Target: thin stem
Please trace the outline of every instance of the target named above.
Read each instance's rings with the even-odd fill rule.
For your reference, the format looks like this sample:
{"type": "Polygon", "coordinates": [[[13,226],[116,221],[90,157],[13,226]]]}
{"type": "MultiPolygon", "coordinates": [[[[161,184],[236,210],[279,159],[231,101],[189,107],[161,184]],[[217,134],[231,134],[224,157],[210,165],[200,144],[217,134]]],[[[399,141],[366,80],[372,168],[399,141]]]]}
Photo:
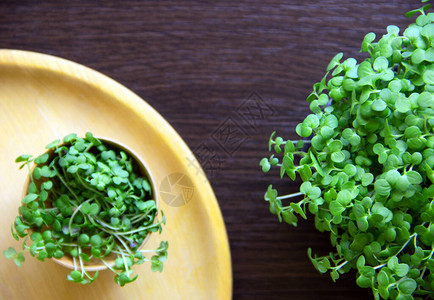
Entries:
{"type": "Polygon", "coordinates": [[[93,217],[94,220],[99,223],[103,226],[113,230],[121,230],[121,228],[118,228],[110,226],[109,224],[96,217],[93,217]]]}
{"type": "Polygon", "coordinates": [[[332,268],[333,269],[337,270],[336,271],[343,267],[344,266],[348,263],[348,261],[344,261],[344,262],[332,268]]]}
{"type": "Polygon", "coordinates": [[[81,178],[81,177],[76,174],[74,177],[78,179],[82,185],[84,187],[89,190],[90,190],[95,193],[103,197],[105,197],[105,195],[104,194],[100,192],[95,189],[94,189],[89,185],[84,182],[81,178]]]}
{"type": "Polygon", "coordinates": [[[65,181],[58,171],[54,165],[53,166],[53,167],[56,172],[56,174],[64,185],[73,195],[77,201],[80,201],[77,196],[74,192],[65,181]]]}
{"type": "Polygon", "coordinates": [[[376,270],[383,267],[387,265],[387,264],[384,263],[384,264],[379,265],[375,267],[372,268],[375,270],[376,270]]]}
{"type": "Polygon", "coordinates": [[[70,243],[61,243],[62,247],[63,246],[78,247],[79,245],[78,244],[70,243]]]}
{"type": "MultiPolygon", "coordinates": [[[[319,210],[324,211],[330,213],[331,213],[329,209],[323,208],[320,207],[319,210]]],[[[351,219],[351,218],[347,216],[342,216],[342,215],[340,216],[344,219],[351,219]]],[[[350,205],[346,207],[350,207],[353,205],[350,205]]],[[[332,221],[331,219],[330,221],[332,221]]]]}
{"type": "Polygon", "coordinates": [[[31,170],[29,161],[27,161],[26,164],[29,174],[31,181],[32,182],[34,182],[33,174],[31,170]]]}
{"type": "MultiPolygon", "coordinates": [[[[295,170],[296,169],[300,168],[300,166],[298,165],[294,165],[295,170]]],[[[282,164],[276,164],[276,166],[281,167],[282,167],[282,164]]]]}
{"type": "Polygon", "coordinates": [[[129,278],[130,271],[129,273],[128,265],[126,261],[126,259],[124,254],[122,251],[121,255],[124,263],[125,270],[129,278]]]}
{"type": "Polygon", "coordinates": [[[48,212],[60,210],[59,209],[58,207],[54,207],[52,208],[46,208],[45,207],[44,212],[48,212]]]}
{"type": "Polygon", "coordinates": [[[299,192],[295,193],[282,196],[276,197],[276,198],[280,200],[285,199],[287,199],[299,196],[304,195],[303,193],[299,192]]]}
{"type": "MultiPolygon", "coordinates": [[[[112,250],[112,254],[113,253],[121,255],[125,252],[120,251],[112,250]]],[[[146,259],[144,256],[143,258],[140,258],[144,260],[142,261],[151,262],[153,261],[149,259],[146,259]]],[[[147,250],[149,251],[145,251],[148,252],[154,252],[153,250],[147,250]]],[[[145,252],[141,250],[140,250],[140,252],[145,252]]],[[[158,251],[154,251],[156,252],[158,251]]]]}
{"type": "Polygon", "coordinates": [[[121,274],[119,273],[109,265],[107,264],[105,260],[101,258],[101,260],[105,266],[111,270],[113,272],[118,275],[121,274]]]}
{"type": "Polygon", "coordinates": [[[91,148],[93,147],[93,143],[90,143],[86,148],[84,151],[84,152],[88,152],[90,149],[91,148]]]}
{"type": "MultiPolygon", "coordinates": [[[[425,258],[426,259],[428,260],[431,259],[432,255],[433,257],[434,251],[434,244],[432,244],[432,250],[429,257],[425,258]]],[[[427,268],[426,266],[425,266],[419,278],[422,279],[424,275],[427,268]]]]}
{"type": "Polygon", "coordinates": [[[389,285],[389,289],[391,287],[393,287],[397,285],[401,282],[408,278],[408,276],[405,276],[403,277],[399,280],[395,282],[394,283],[389,285]]]}
{"type": "MultiPolygon", "coordinates": [[[[291,143],[296,144],[301,141],[301,142],[306,143],[311,143],[311,140],[292,140],[289,142],[293,142],[291,143]]],[[[287,141],[285,141],[281,143],[282,145],[287,143],[287,141]]]]}
{"type": "Polygon", "coordinates": [[[135,224],[135,223],[139,222],[145,218],[150,214],[148,213],[141,215],[141,217],[137,219],[137,218],[133,220],[132,221],[133,217],[131,220],[131,224],[135,224]]]}
{"type": "Polygon", "coordinates": [[[115,234],[125,235],[134,233],[138,232],[152,228],[160,226],[160,223],[157,223],[146,227],[142,227],[137,229],[128,231],[126,232],[121,232],[115,234]]]}
{"type": "Polygon", "coordinates": [[[406,242],[396,254],[395,256],[399,255],[402,251],[408,244],[412,239],[412,238],[417,236],[417,233],[413,233],[415,234],[412,234],[406,242]]]}
{"type": "Polygon", "coordinates": [[[82,259],[80,255],[81,253],[81,248],[79,245],[78,250],[78,255],[79,259],[80,267],[82,271],[81,275],[83,276],[85,272],[84,269],[84,267],[82,259]]]}
{"type": "MultiPolygon", "coordinates": [[[[158,223],[154,224],[153,224],[149,226],[137,228],[137,229],[124,232],[115,232],[110,230],[103,227],[99,228],[102,230],[110,234],[115,236],[117,235],[121,235],[125,238],[128,239],[123,235],[126,235],[138,232],[156,227],[161,226],[161,222],[158,223]]],[[[89,218],[91,221],[92,223],[93,219],[93,218],[89,218]]]]}
{"type": "Polygon", "coordinates": [[[121,238],[121,236],[120,238],[117,234],[113,234],[121,243],[130,255],[132,255],[132,253],[130,249],[129,248],[121,238]]]}
{"type": "Polygon", "coordinates": [[[80,204],[74,211],[69,221],[68,227],[69,231],[69,232],[72,236],[72,226],[73,220],[75,216],[81,208],[84,203],[87,203],[94,199],[95,198],[90,198],[92,199],[89,199],[80,204]]]}
{"type": "Polygon", "coordinates": [[[158,248],[160,249],[150,250],[138,250],[138,252],[144,253],[148,253],[153,252],[158,253],[165,250],[165,248],[158,248]]]}
{"type": "Polygon", "coordinates": [[[77,271],[77,268],[76,259],[73,255],[73,258],[74,270],[77,271]]]}

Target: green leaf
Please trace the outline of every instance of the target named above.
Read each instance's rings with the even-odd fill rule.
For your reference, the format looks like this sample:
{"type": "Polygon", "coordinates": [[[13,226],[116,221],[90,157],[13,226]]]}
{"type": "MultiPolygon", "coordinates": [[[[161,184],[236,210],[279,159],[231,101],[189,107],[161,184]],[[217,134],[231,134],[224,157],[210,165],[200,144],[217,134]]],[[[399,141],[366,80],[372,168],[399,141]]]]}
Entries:
{"type": "Polygon", "coordinates": [[[90,238],[87,234],[83,233],[78,237],[78,242],[82,245],[86,245],[90,242],[90,238]]]}
{"type": "Polygon", "coordinates": [[[387,287],[389,284],[389,278],[387,274],[384,270],[380,270],[380,271],[377,276],[377,280],[379,285],[382,286],[387,287]]]}
{"type": "Polygon", "coordinates": [[[72,271],[71,273],[70,271],[69,277],[72,281],[77,282],[81,281],[83,279],[81,273],[82,272],[76,271],[72,271]]]}
{"type": "Polygon", "coordinates": [[[15,162],[25,162],[29,160],[32,156],[33,155],[21,155],[15,159],[15,162]]]}
{"type": "Polygon", "coordinates": [[[305,195],[309,195],[308,194],[312,188],[312,184],[308,181],[307,182],[303,182],[300,187],[300,192],[305,195]]]}
{"type": "Polygon", "coordinates": [[[406,175],[408,179],[408,180],[411,184],[418,185],[422,183],[423,181],[422,175],[416,171],[412,171],[414,170],[407,172],[406,175]]]}
{"type": "Polygon", "coordinates": [[[78,166],[74,165],[71,165],[73,166],[69,166],[67,169],[67,172],[71,174],[75,174],[78,170],[78,166]]]}
{"type": "Polygon", "coordinates": [[[54,254],[52,255],[56,258],[59,259],[63,257],[64,256],[64,252],[60,250],[56,250],[54,254]]]}
{"type": "Polygon", "coordinates": [[[19,252],[14,259],[14,261],[17,266],[21,266],[22,264],[25,260],[25,258],[22,252],[19,252]]]}
{"type": "Polygon", "coordinates": [[[355,236],[353,241],[350,246],[350,249],[353,250],[358,251],[362,251],[364,247],[370,243],[372,239],[372,237],[370,234],[364,233],[360,233],[355,236]]]}
{"type": "Polygon", "coordinates": [[[41,188],[45,190],[51,190],[53,186],[53,182],[51,181],[45,181],[47,182],[43,182],[41,185],[41,188]]]}
{"type": "Polygon", "coordinates": [[[295,211],[293,212],[295,212],[301,216],[305,219],[307,219],[307,218],[303,210],[300,206],[301,205],[291,202],[293,203],[290,203],[291,208],[295,211]]]}
{"type": "Polygon", "coordinates": [[[54,141],[45,146],[46,149],[56,148],[60,143],[60,139],[58,139],[54,141]]]}
{"type": "Polygon", "coordinates": [[[268,147],[269,145],[268,150],[270,153],[271,151],[271,147],[274,142],[273,143],[273,138],[276,133],[276,131],[273,131],[269,138],[268,147]]]}
{"type": "Polygon", "coordinates": [[[335,133],[334,129],[328,126],[324,126],[320,129],[320,133],[322,137],[326,140],[331,138],[333,137],[335,133]]]}
{"type": "Polygon", "coordinates": [[[389,242],[393,242],[396,238],[396,231],[394,227],[391,227],[389,228],[384,232],[384,236],[385,240],[389,242]]]}
{"type": "Polygon", "coordinates": [[[22,200],[22,203],[27,204],[28,204],[37,199],[38,197],[38,195],[33,193],[31,193],[27,194],[22,200]]]}
{"type": "Polygon", "coordinates": [[[345,210],[345,208],[340,202],[336,201],[332,201],[329,206],[330,212],[333,216],[338,216],[342,214],[345,210]]]}
{"type": "Polygon", "coordinates": [[[327,71],[329,71],[334,68],[338,65],[339,65],[339,63],[343,56],[343,55],[342,51],[341,53],[336,54],[330,62],[327,67],[327,71]]]}
{"type": "Polygon", "coordinates": [[[101,141],[97,138],[95,138],[91,132],[86,132],[85,136],[87,140],[88,140],[95,146],[100,146],[102,144],[101,141]]]}
{"type": "Polygon", "coordinates": [[[347,164],[344,168],[344,172],[349,176],[352,177],[356,175],[357,174],[357,170],[356,166],[351,164],[347,164]]]}
{"type": "Polygon", "coordinates": [[[69,143],[69,142],[77,137],[77,134],[73,133],[71,134],[70,134],[64,137],[63,140],[64,143],[69,143]]]}
{"type": "Polygon", "coordinates": [[[374,179],[374,175],[370,173],[366,173],[362,175],[361,182],[363,186],[367,186],[371,184],[372,183],[374,179]]]}
{"type": "Polygon", "coordinates": [[[369,266],[364,266],[359,269],[360,274],[367,278],[373,278],[375,274],[375,271],[373,267],[369,266]]]}
{"type": "Polygon", "coordinates": [[[313,114],[309,114],[302,123],[303,127],[308,127],[312,129],[314,129],[318,127],[319,125],[319,120],[317,116],[313,114]]]}
{"type": "Polygon", "coordinates": [[[418,64],[422,63],[425,59],[425,51],[422,49],[417,49],[412,53],[411,58],[411,60],[413,64],[418,64]]]}
{"type": "Polygon", "coordinates": [[[345,154],[341,151],[337,152],[335,152],[331,154],[331,157],[332,161],[337,163],[341,162],[345,160],[345,154]]]}
{"type": "Polygon", "coordinates": [[[302,165],[304,166],[299,169],[298,170],[299,174],[303,181],[308,181],[312,176],[312,172],[311,168],[307,165],[302,165]]]}
{"type": "Polygon", "coordinates": [[[390,184],[384,179],[380,179],[375,181],[374,186],[375,192],[381,196],[387,196],[390,194],[391,188],[390,184]]]}
{"type": "Polygon", "coordinates": [[[391,270],[395,270],[395,269],[398,265],[399,261],[398,263],[398,258],[395,256],[391,256],[388,261],[387,263],[387,267],[391,270]]]}
{"type": "Polygon", "coordinates": [[[283,211],[282,213],[282,217],[284,221],[288,224],[295,226],[297,226],[297,222],[298,220],[296,216],[291,212],[287,211],[283,211]]]}
{"type": "Polygon", "coordinates": [[[327,145],[330,151],[332,152],[336,152],[341,150],[343,146],[341,141],[337,140],[335,140],[331,142],[327,145]]]}
{"type": "Polygon", "coordinates": [[[397,287],[399,292],[405,295],[412,295],[415,290],[416,290],[417,286],[416,280],[408,278],[399,283],[397,287]]]}
{"type": "Polygon", "coordinates": [[[47,153],[45,153],[35,159],[35,163],[39,164],[43,164],[47,162],[49,157],[49,154],[47,153]]]}
{"type": "Polygon", "coordinates": [[[360,269],[365,266],[366,261],[364,256],[362,255],[361,254],[357,260],[357,264],[356,262],[357,268],[358,269],[360,269]]]}
{"type": "Polygon", "coordinates": [[[339,280],[339,275],[338,271],[334,270],[330,273],[332,280],[335,282],[338,278],[339,280]]]}
{"type": "Polygon", "coordinates": [[[260,164],[258,164],[262,167],[262,171],[265,173],[267,173],[271,168],[271,166],[267,158],[263,158],[260,162],[260,164]]]}
{"type": "Polygon", "coordinates": [[[89,204],[91,203],[88,202],[86,202],[82,204],[81,211],[84,214],[90,215],[92,216],[98,214],[99,210],[100,210],[100,206],[96,203],[89,204]]]}
{"type": "Polygon", "coordinates": [[[41,240],[42,240],[42,234],[38,232],[33,232],[31,235],[31,240],[37,242],[41,240]]]}
{"type": "Polygon", "coordinates": [[[47,191],[43,190],[42,190],[39,195],[39,200],[43,202],[47,200],[49,195],[47,191]]]}
{"type": "Polygon", "coordinates": [[[388,68],[389,60],[388,62],[387,58],[381,56],[377,58],[376,58],[374,62],[373,67],[377,72],[380,72],[388,68]]]}
{"type": "Polygon", "coordinates": [[[343,190],[338,193],[337,198],[336,200],[345,207],[346,206],[351,202],[352,198],[352,197],[351,193],[347,190],[343,190]]]}
{"type": "Polygon", "coordinates": [[[100,246],[102,242],[101,236],[97,235],[92,235],[90,241],[91,245],[94,246],[100,246]]]}
{"type": "Polygon", "coordinates": [[[57,250],[57,246],[53,243],[47,243],[45,246],[45,248],[48,254],[48,257],[52,257],[56,250],[57,250]]]}
{"type": "Polygon", "coordinates": [[[396,109],[401,113],[405,113],[411,109],[411,103],[407,98],[401,97],[396,101],[396,109]]]}
{"type": "Polygon", "coordinates": [[[387,106],[386,102],[380,99],[378,99],[374,101],[372,105],[372,109],[375,111],[381,112],[384,111],[387,107],[387,106]]]}
{"type": "Polygon", "coordinates": [[[423,81],[427,84],[433,85],[434,83],[434,70],[426,70],[423,74],[423,81]]]}
{"type": "Polygon", "coordinates": [[[14,248],[10,247],[8,249],[3,251],[3,255],[8,259],[10,259],[14,258],[17,254],[16,250],[14,248]]]}
{"type": "Polygon", "coordinates": [[[155,201],[151,200],[146,201],[146,202],[138,200],[139,201],[135,201],[134,205],[135,204],[139,210],[144,212],[146,211],[150,211],[152,209],[156,209],[155,201]]]}
{"type": "Polygon", "coordinates": [[[324,106],[328,104],[329,100],[329,98],[327,94],[320,94],[318,98],[318,104],[324,106]]]}
{"type": "Polygon", "coordinates": [[[406,128],[404,132],[405,137],[410,138],[416,138],[420,136],[421,135],[421,131],[420,131],[419,127],[415,126],[410,126],[406,128]]]}
{"type": "Polygon", "coordinates": [[[40,168],[40,173],[41,177],[43,177],[47,178],[51,176],[51,171],[48,166],[45,165],[40,168]]]}
{"type": "Polygon", "coordinates": [[[390,294],[389,295],[389,290],[388,286],[381,286],[381,284],[378,288],[379,293],[382,298],[384,299],[388,299],[390,294]]]}
{"type": "Polygon", "coordinates": [[[372,68],[372,67],[371,63],[367,61],[363,61],[359,66],[358,68],[358,72],[357,72],[359,77],[361,78],[365,77],[370,78],[368,77],[375,74],[375,73],[372,68]]]}
{"type": "Polygon", "coordinates": [[[34,179],[39,180],[41,177],[41,169],[38,167],[36,167],[33,171],[33,175],[34,179]]]}
{"type": "Polygon", "coordinates": [[[361,275],[357,278],[356,282],[358,286],[363,288],[367,288],[372,286],[372,279],[366,277],[362,275],[361,275]]]}
{"type": "Polygon", "coordinates": [[[397,264],[394,269],[396,275],[400,276],[398,277],[403,277],[407,275],[409,271],[409,266],[407,264],[403,264],[399,263],[401,264],[397,264]]]}
{"type": "MultiPolygon", "coordinates": [[[[151,187],[149,183],[145,178],[142,182],[142,186],[145,191],[149,192],[151,191],[151,187]]],[[[271,161],[274,165],[274,159],[271,159],[271,161]]],[[[277,165],[277,162],[276,163],[277,165]]]]}
{"type": "Polygon", "coordinates": [[[119,185],[124,182],[123,178],[118,176],[114,176],[112,179],[114,184],[119,185]]]}
{"type": "Polygon", "coordinates": [[[427,92],[424,92],[420,94],[417,99],[417,102],[419,106],[425,108],[430,107],[434,107],[434,97],[431,93],[427,92]]]}

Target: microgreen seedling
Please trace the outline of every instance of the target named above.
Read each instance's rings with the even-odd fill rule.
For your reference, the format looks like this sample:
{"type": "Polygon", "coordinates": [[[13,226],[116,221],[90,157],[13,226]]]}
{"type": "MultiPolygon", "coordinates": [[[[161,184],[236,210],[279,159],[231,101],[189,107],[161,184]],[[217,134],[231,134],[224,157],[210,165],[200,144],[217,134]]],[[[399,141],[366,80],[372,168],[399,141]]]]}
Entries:
{"type": "Polygon", "coordinates": [[[357,269],[357,283],[360,287],[372,289],[375,299],[411,299],[434,298],[434,74],[434,13],[427,13],[430,4],[410,12],[408,16],[419,14],[415,24],[409,25],[401,34],[397,26],[387,26],[387,33],[376,42],[374,33],[366,34],[362,44],[362,52],[368,52],[369,57],[359,64],[353,57],[342,61],[343,54],[339,53],[332,60],[322,81],[313,85],[313,91],[307,98],[312,112],[295,129],[301,140],[293,141],[271,135],[268,150],[276,153],[259,161],[263,172],[268,172],[274,167],[280,168],[280,176],[288,175],[291,180],[295,180],[298,173],[303,182],[298,193],[280,196],[271,184],[264,195],[271,212],[281,220],[296,227],[299,216],[306,219],[308,211],[315,216],[315,227],[322,232],[329,232],[332,245],[336,251],[320,258],[308,250],[308,255],[314,266],[320,273],[329,273],[333,281],[352,269],[357,269]]]}
{"type": "Polygon", "coordinates": [[[21,155],[16,160],[23,167],[27,166],[30,174],[30,182],[26,196],[22,199],[19,213],[10,229],[15,240],[23,239],[23,251],[17,251],[11,247],[3,252],[6,258],[13,259],[19,267],[25,260],[23,252],[28,251],[41,262],[50,257],[59,259],[66,255],[72,257],[74,268],[66,279],[75,283],[90,284],[96,279],[98,271],[92,276],[85,268],[86,261],[97,260],[115,273],[115,282],[121,286],[134,281],[138,277],[132,275],[132,265],[150,262],[152,271],[162,271],[164,262],[167,258],[168,242],[163,241],[157,250],[141,250],[140,246],[150,232],[161,232],[165,219],[163,213],[161,222],[157,218],[158,210],[147,178],[140,171],[136,162],[123,151],[96,138],[89,131],[83,139],[72,133],[65,137],[62,142],[57,140],[47,145],[48,152],[35,158],[30,155],[21,155]],[[113,254],[116,258],[114,267],[106,261],[113,254]],[[151,258],[145,258],[144,253],[155,253],[151,258]]]}

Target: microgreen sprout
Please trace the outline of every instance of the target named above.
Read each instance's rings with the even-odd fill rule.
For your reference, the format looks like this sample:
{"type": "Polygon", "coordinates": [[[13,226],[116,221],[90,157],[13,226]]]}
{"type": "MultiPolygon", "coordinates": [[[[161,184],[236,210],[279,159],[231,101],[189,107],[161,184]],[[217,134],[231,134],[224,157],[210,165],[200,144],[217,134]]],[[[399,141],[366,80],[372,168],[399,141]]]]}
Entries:
{"type": "Polygon", "coordinates": [[[306,220],[308,211],[315,216],[315,227],[322,232],[329,232],[331,243],[335,251],[325,256],[318,257],[308,248],[308,255],[314,266],[320,273],[329,273],[333,281],[353,269],[357,270],[357,283],[360,287],[372,289],[375,299],[411,299],[434,298],[434,64],[434,13],[427,13],[430,6],[426,4],[423,8],[410,12],[409,16],[419,13],[415,24],[410,25],[400,34],[398,26],[387,26],[387,33],[376,42],[374,33],[366,34],[361,49],[370,56],[359,64],[353,57],[342,61],[343,54],[339,53],[332,59],[322,80],[313,86],[313,91],[307,98],[311,112],[295,129],[301,140],[291,141],[272,134],[269,140],[269,151],[275,153],[259,161],[264,173],[275,167],[280,168],[280,177],[286,175],[293,181],[298,174],[303,182],[299,192],[281,196],[271,184],[264,195],[271,212],[281,220],[296,227],[299,215],[306,220]]]}
{"type": "Polygon", "coordinates": [[[138,164],[123,151],[96,138],[89,131],[83,139],[72,133],[62,140],[57,140],[46,146],[48,152],[35,158],[30,155],[21,155],[15,161],[22,164],[20,168],[27,167],[30,175],[30,182],[27,195],[22,199],[19,213],[10,229],[15,240],[23,239],[23,251],[17,251],[11,247],[4,251],[4,256],[15,261],[19,267],[25,259],[23,253],[27,251],[42,262],[47,258],[60,259],[66,255],[72,257],[74,269],[66,278],[70,281],[83,284],[90,284],[98,277],[98,271],[92,276],[86,269],[86,262],[99,261],[115,274],[115,282],[121,286],[134,281],[138,277],[132,275],[132,265],[150,262],[152,271],[162,271],[164,262],[167,258],[168,242],[162,241],[157,250],[141,250],[140,246],[150,232],[161,232],[165,219],[163,213],[161,222],[157,220],[158,209],[152,195],[151,187],[145,175],[140,173],[138,164]],[[106,260],[116,257],[113,267],[106,260]],[[151,258],[147,258],[142,254],[155,252],[151,258]]]}

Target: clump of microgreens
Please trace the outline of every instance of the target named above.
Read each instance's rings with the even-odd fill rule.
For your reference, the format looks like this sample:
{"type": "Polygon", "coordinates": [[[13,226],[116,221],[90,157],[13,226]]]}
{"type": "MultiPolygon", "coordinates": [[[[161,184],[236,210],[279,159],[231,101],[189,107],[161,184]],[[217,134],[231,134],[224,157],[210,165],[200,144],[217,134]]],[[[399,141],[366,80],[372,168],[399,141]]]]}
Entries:
{"type": "Polygon", "coordinates": [[[13,259],[19,267],[24,260],[23,252],[29,250],[31,255],[42,261],[49,257],[59,259],[66,255],[72,256],[74,270],[66,277],[70,281],[83,284],[91,283],[96,279],[98,271],[92,276],[85,268],[85,263],[94,260],[100,261],[115,273],[115,282],[122,286],[135,280],[138,275],[132,276],[132,266],[150,261],[152,271],[162,271],[167,255],[168,242],[162,241],[157,250],[140,250],[139,248],[149,233],[161,231],[166,218],[159,222],[157,218],[158,211],[155,202],[152,198],[152,190],[147,178],[142,175],[136,162],[123,151],[101,141],[88,132],[83,139],[72,133],[64,138],[62,144],[59,139],[46,146],[49,151],[35,158],[30,155],[21,155],[15,161],[22,164],[20,168],[27,166],[30,176],[30,182],[27,195],[22,199],[22,204],[19,208],[19,213],[11,229],[13,237],[17,240],[23,239],[23,251],[18,252],[11,247],[3,252],[6,257],[13,259]],[[116,257],[114,266],[108,265],[106,258],[116,257]],[[142,255],[148,252],[156,252],[149,260],[142,255]],[[26,245],[29,237],[32,245],[26,245]],[[32,162],[36,167],[31,168],[32,162]]]}
{"type": "Polygon", "coordinates": [[[280,167],[281,178],[286,174],[293,181],[298,173],[303,182],[298,193],[278,196],[278,192],[270,184],[264,198],[269,202],[270,212],[290,225],[297,226],[297,214],[305,219],[307,211],[315,215],[315,227],[322,232],[330,232],[331,243],[335,248],[335,252],[322,257],[312,256],[312,251],[308,248],[308,254],[314,266],[322,273],[330,272],[333,281],[353,268],[357,270],[357,284],[364,288],[371,288],[376,299],[422,299],[418,296],[434,298],[434,178],[434,47],[434,13],[426,13],[431,6],[427,5],[420,9],[409,12],[408,17],[419,12],[416,22],[405,29],[401,37],[398,26],[388,26],[386,34],[375,43],[375,33],[366,34],[362,44],[362,52],[368,52],[369,57],[359,64],[351,57],[342,62],[342,52],[333,58],[322,81],[313,85],[313,91],[307,98],[312,112],[296,128],[296,134],[309,140],[287,141],[272,134],[269,141],[269,152],[273,148],[275,153],[282,155],[281,160],[274,154],[260,162],[263,172],[268,172],[272,166],[280,167]],[[302,198],[285,205],[281,201],[302,198]]]}

